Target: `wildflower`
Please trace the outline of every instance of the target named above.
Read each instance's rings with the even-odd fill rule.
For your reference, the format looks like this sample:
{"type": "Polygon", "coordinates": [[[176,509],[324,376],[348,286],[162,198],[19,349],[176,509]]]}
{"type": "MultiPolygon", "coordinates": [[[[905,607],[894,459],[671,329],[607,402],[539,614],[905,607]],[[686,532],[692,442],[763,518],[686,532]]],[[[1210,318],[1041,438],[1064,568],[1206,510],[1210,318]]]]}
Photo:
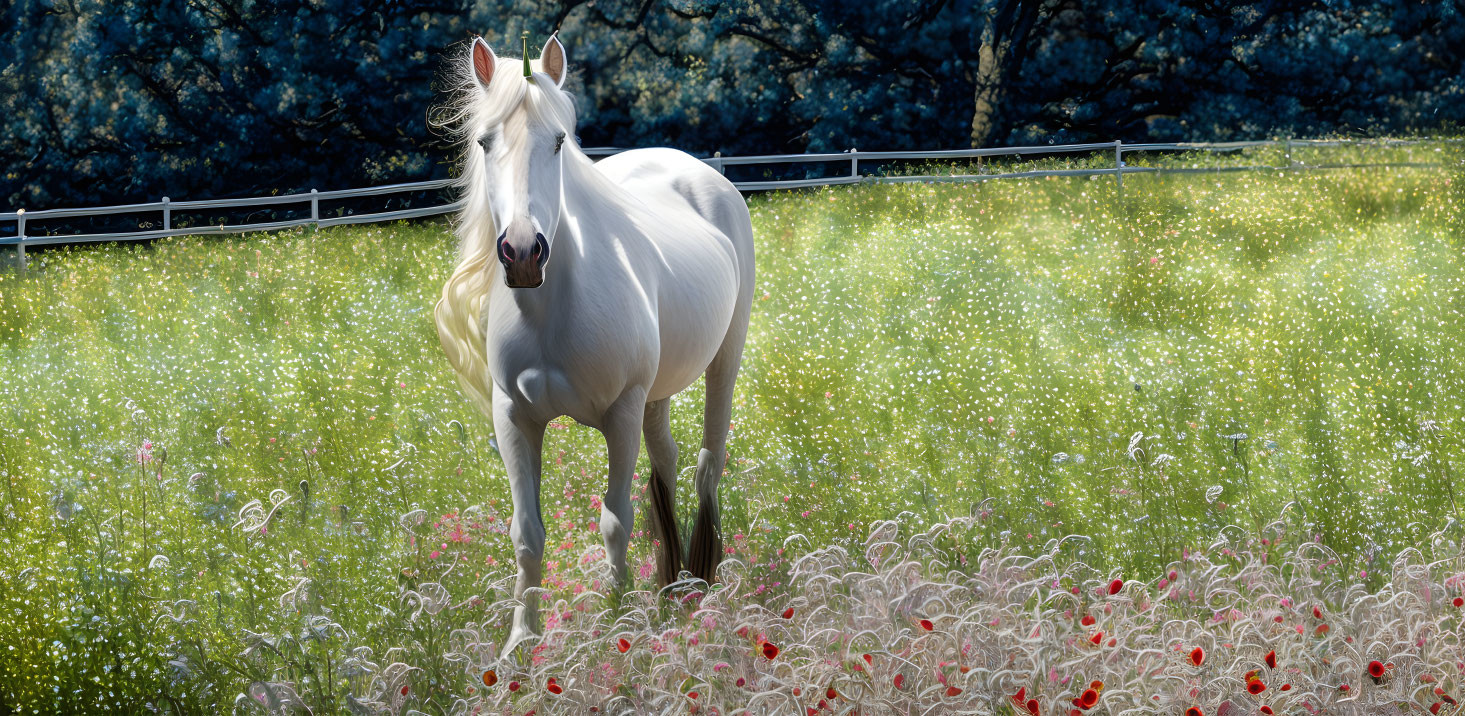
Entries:
{"type": "Polygon", "coordinates": [[[1200,708],[1195,706],[1191,706],[1185,710],[1185,716],[1204,716],[1203,712],[1200,708]]]}
{"type": "Polygon", "coordinates": [[[1459,597],[1453,598],[1453,606],[1458,608],[1465,607],[1465,598],[1459,597]]]}
{"type": "Polygon", "coordinates": [[[1124,583],[1122,579],[1114,579],[1109,586],[1109,595],[1116,595],[1122,588],[1124,583]]]}
{"type": "Polygon", "coordinates": [[[945,693],[947,697],[953,697],[959,695],[963,690],[957,687],[953,686],[948,686],[945,693]]]}
{"type": "Polygon", "coordinates": [[[400,688],[400,694],[404,697],[408,695],[409,691],[409,687],[405,685],[400,688]]]}
{"type": "Polygon", "coordinates": [[[1085,690],[1075,701],[1082,709],[1086,710],[1091,708],[1096,705],[1099,697],[1098,692],[1094,689],[1090,688],[1085,690]]]}
{"type": "Polygon", "coordinates": [[[1273,669],[1277,668],[1276,663],[1277,665],[1276,659],[1275,650],[1270,650],[1264,658],[1264,660],[1269,669],[1273,669]]]}
{"type": "Polygon", "coordinates": [[[624,638],[620,638],[617,643],[617,647],[620,653],[627,653],[631,645],[629,641],[624,638]]]}
{"type": "Polygon", "coordinates": [[[1091,615],[1085,615],[1080,621],[1083,626],[1091,626],[1096,622],[1095,618],[1091,615]]]}
{"type": "Polygon", "coordinates": [[[1104,632],[1100,631],[1095,633],[1094,635],[1090,637],[1090,641],[1095,645],[1099,645],[1103,642],[1104,632]]]}
{"type": "Polygon", "coordinates": [[[511,681],[508,686],[509,692],[517,692],[520,687],[520,683],[516,681],[511,681]]]}
{"type": "Polygon", "coordinates": [[[894,688],[898,690],[902,690],[903,680],[904,682],[903,674],[897,674],[894,676],[893,681],[894,688]]]}
{"type": "Polygon", "coordinates": [[[1191,652],[1189,657],[1194,666],[1198,667],[1202,665],[1205,657],[1203,649],[1200,647],[1195,647],[1191,652]]]}
{"type": "Polygon", "coordinates": [[[770,660],[775,659],[779,653],[779,648],[771,642],[764,642],[761,649],[763,656],[770,660]]]}
{"type": "Polygon", "coordinates": [[[1247,682],[1247,691],[1253,695],[1257,695],[1266,690],[1266,685],[1259,679],[1255,679],[1247,682]]]}
{"type": "Polygon", "coordinates": [[[794,615],[794,608],[790,607],[784,610],[782,614],[782,618],[787,620],[792,618],[794,615]]]}
{"type": "Polygon", "coordinates": [[[493,687],[498,681],[498,677],[495,671],[491,669],[484,671],[482,677],[482,681],[485,687],[493,687]]]}
{"type": "Polygon", "coordinates": [[[555,679],[552,677],[547,681],[546,688],[550,693],[558,695],[563,692],[563,688],[556,683],[555,679]]]}
{"type": "Polygon", "coordinates": [[[932,621],[928,619],[920,619],[919,622],[920,626],[927,631],[932,631],[934,628],[932,621]]]}

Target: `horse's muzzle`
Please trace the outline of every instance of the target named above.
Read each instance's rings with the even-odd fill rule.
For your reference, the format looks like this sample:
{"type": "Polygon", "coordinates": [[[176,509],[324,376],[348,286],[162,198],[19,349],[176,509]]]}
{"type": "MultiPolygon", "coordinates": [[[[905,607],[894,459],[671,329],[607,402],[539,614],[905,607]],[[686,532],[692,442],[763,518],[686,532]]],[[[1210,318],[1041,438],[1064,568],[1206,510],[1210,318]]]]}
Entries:
{"type": "Polygon", "coordinates": [[[550,250],[546,239],[542,233],[535,233],[533,244],[526,250],[516,250],[508,240],[506,232],[498,238],[498,257],[504,269],[504,277],[506,285],[511,288],[536,288],[543,284],[544,267],[548,261],[550,250]]]}

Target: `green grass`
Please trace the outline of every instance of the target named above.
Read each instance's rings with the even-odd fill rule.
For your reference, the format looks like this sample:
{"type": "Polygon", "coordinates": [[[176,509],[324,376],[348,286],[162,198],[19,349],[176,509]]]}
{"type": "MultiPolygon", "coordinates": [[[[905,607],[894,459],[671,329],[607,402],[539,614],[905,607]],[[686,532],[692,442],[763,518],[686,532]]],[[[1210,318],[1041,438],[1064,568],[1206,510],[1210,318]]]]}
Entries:
{"type": "MultiPolygon", "coordinates": [[[[1432,154],[1450,168],[1126,177],[1123,203],[1109,178],[850,187],[751,198],[759,251],[759,287],[734,416],[732,477],[722,483],[725,528],[765,555],[796,532],[816,543],[855,544],[871,521],[901,515],[921,525],[978,510],[1019,550],[1072,532],[1093,537],[1084,560],[1144,576],[1233,525],[1250,532],[1285,510],[1343,558],[1339,573],[1387,574],[1392,557],[1458,516],[1465,485],[1456,485],[1465,415],[1465,192],[1458,148],[1432,154]]],[[[486,423],[463,400],[437,345],[430,312],[455,253],[443,224],[403,224],[55,251],[33,256],[34,272],[0,276],[0,708],[225,710],[252,680],[293,681],[316,710],[337,711],[371,673],[350,669],[351,648],[371,647],[360,659],[417,663],[416,708],[444,710],[431,696],[463,675],[445,658],[451,627],[473,621],[472,609],[422,621],[403,594],[434,582],[461,596],[508,574],[507,484],[486,423]],[[350,635],[310,631],[324,614],[350,635]]],[[[550,585],[567,591],[593,584],[580,560],[599,540],[592,498],[604,490],[605,448],[596,432],[564,422],[547,439],[544,486],[550,585]]],[[[700,387],[674,400],[673,429],[685,457],[700,439],[700,387]]],[[[632,548],[638,566],[650,552],[639,537],[632,548]]],[[[783,572],[776,562],[765,569],[770,590],[783,572]]],[[[682,483],[678,497],[685,515],[693,490],[682,483]]]]}

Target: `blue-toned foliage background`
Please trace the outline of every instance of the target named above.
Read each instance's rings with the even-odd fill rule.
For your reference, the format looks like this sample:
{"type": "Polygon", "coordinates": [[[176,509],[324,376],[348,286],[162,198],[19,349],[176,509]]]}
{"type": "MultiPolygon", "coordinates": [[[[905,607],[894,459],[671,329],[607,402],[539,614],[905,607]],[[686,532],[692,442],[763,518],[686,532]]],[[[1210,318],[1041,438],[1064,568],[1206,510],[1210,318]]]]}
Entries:
{"type": "Polygon", "coordinates": [[[396,0],[199,0],[165,3],[142,0],[17,0],[0,10],[1,206],[38,208],[142,200],[221,197],[314,187],[325,189],[448,176],[450,154],[427,120],[440,64],[476,32],[512,55],[521,29],[531,29],[537,44],[559,27],[575,71],[568,86],[580,97],[582,142],[587,146],[668,144],[699,153],[954,147],[1095,139],[1216,140],[1291,135],[1411,133],[1454,127],[1465,118],[1465,0],[1361,2],[1153,0],[905,0],[861,3],[808,0],[482,0],[475,2],[396,0]]]}

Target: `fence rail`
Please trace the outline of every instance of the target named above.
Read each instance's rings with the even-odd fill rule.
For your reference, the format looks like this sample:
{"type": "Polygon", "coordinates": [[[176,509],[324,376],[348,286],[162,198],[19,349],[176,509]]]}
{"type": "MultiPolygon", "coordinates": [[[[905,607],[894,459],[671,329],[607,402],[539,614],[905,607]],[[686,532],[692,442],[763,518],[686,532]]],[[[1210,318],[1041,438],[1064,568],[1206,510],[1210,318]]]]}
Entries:
{"type": "MultiPolygon", "coordinates": [[[[1398,162],[1334,164],[1306,164],[1295,161],[1293,149],[1353,146],[1396,146],[1461,141],[1454,139],[1428,140],[1296,140],[1292,139],[1201,143],[1131,143],[1114,142],[926,151],[850,151],[838,153],[782,154],[725,157],[718,154],[701,160],[723,173],[731,166],[849,162],[848,174],[815,178],[732,182],[742,191],[761,191],[859,183],[869,181],[888,183],[985,181],[999,178],[1099,176],[1114,175],[1121,197],[1125,174],[1202,173],[1266,170],[1284,171],[1382,167],[1437,167],[1443,165],[1424,162],[1398,162]],[[872,176],[861,174],[860,162],[929,161],[1103,152],[1113,151],[1112,168],[1036,170],[973,174],[872,176]],[[1271,146],[1284,149],[1285,166],[1253,165],[1211,168],[1126,166],[1125,153],[1202,151],[1228,152],[1271,146]]],[[[0,225],[14,223],[15,236],[0,236],[0,246],[16,246],[18,265],[25,268],[25,247],[67,243],[143,240],[182,235],[234,234],[313,225],[318,227],[379,222],[447,214],[460,209],[462,201],[415,208],[333,216],[321,216],[320,201],[441,190],[452,186],[455,180],[443,179],[363,188],[217,200],[171,201],[167,196],[156,202],[85,208],[0,212],[0,225]],[[123,214],[159,214],[162,229],[87,234],[27,235],[27,223],[39,220],[116,215],[123,214]],[[309,203],[309,217],[250,223],[173,227],[173,213],[252,207],[270,208],[309,203]]],[[[615,148],[588,148],[583,151],[589,156],[609,156],[626,150],[615,148]]]]}

